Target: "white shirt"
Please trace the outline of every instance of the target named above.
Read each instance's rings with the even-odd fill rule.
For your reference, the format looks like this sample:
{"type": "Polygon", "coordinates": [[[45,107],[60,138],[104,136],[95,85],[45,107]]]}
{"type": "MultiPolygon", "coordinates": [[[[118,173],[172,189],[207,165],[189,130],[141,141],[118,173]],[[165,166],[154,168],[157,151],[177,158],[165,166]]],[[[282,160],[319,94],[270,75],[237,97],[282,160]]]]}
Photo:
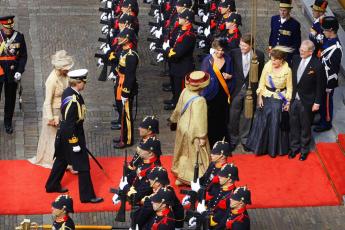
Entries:
{"type": "Polygon", "coordinates": [[[249,72],[250,68],[251,56],[252,54],[251,53],[253,52],[249,51],[248,53],[244,54],[242,52],[242,62],[243,72],[244,78],[246,78],[249,72]]]}
{"type": "Polygon", "coordinates": [[[288,18],[284,18],[280,17],[280,23],[283,24],[287,19],[288,18]]]}
{"type": "MultiPolygon", "coordinates": [[[[300,64],[298,68],[297,75],[297,84],[298,84],[305,70],[306,66],[307,66],[311,59],[312,55],[311,55],[305,59],[302,59],[301,60],[300,64]],[[303,66],[300,65],[302,65],[303,63],[303,66]],[[304,60],[304,64],[303,61],[304,60]]],[[[297,91],[296,95],[296,99],[300,100],[300,98],[297,91]]]]}

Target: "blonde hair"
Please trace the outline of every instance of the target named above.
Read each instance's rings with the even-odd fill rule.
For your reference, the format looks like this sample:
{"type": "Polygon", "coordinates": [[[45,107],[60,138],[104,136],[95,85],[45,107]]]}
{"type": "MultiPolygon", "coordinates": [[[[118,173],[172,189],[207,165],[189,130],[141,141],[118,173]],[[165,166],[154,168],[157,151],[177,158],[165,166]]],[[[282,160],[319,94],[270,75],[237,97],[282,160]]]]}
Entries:
{"type": "Polygon", "coordinates": [[[73,57],[69,55],[68,55],[67,51],[63,50],[60,50],[55,53],[55,54],[51,56],[51,62],[55,69],[60,70],[69,70],[73,67],[74,63],[73,57]]]}
{"type": "Polygon", "coordinates": [[[69,80],[69,84],[72,88],[73,87],[82,82],[82,80],[70,79],[69,80]]]}

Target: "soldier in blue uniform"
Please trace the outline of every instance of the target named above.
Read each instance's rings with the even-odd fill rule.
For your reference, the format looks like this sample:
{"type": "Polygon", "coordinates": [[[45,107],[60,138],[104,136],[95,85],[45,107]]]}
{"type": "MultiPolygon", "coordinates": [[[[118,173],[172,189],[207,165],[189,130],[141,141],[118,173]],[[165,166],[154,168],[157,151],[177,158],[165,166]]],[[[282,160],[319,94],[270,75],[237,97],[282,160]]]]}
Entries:
{"type": "Polygon", "coordinates": [[[251,193],[250,191],[247,187],[243,186],[245,187],[240,187],[236,188],[231,196],[230,200],[230,204],[231,210],[229,211],[229,215],[226,224],[226,229],[237,230],[250,230],[250,220],[246,207],[249,204],[251,204],[251,193]]]}
{"type": "Polygon", "coordinates": [[[217,26],[216,27],[214,36],[217,37],[223,37],[226,32],[226,27],[225,23],[227,18],[228,18],[233,14],[235,13],[236,9],[234,0],[226,0],[219,2],[218,8],[220,15],[220,16],[217,22],[217,26]]]}
{"type": "Polygon", "coordinates": [[[321,115],[320,123],[314,129],[315,132],[321,132],[329,130],[332,128],[333,108],[333,98],[334,90],[338,85],[338,76],[340,69],[342,54],[343,53],[341,44],[337,35],[337,32],[339,28],[338,22],[336,18],[332,16],[328,16],[323,18],[321,25],[325,38],[322,46],[321,59],[323,66],[324,66],[327,79],[326,91],[322,102],[320,106],[320,117],[321,115]]]}
{"type": "Polygon", "coordinates": [[[195,67],[194,63],[193,54],[196,42],[196,36],[192,24],[194,20],[194,13],[191,9],[186,9],[178,15],[179,19],[179,27],[175,30],[171,36],[170,43],[168,47],[163,47],[167,52],[167,57],[169,64],[169,74],[173,82],[173,99],[172,103],[164,105],[164,110],[173,110],[177,103],[179,97],[184,87],[184,79],[187,74],[193,71],[195,67]]]}
{"type": "Polygon", "coordinates": [[[52,230],[73,230],[75,229],[75,225],[73,220],[72,219],[69,215],[69,213],[73,213],[74,212],[73,205],[73,200],[69,195],[65,194],[63,195],[59,195],[52,203],[52,214],[54,218],[54,221],[52,225],[52,230]]]}
{"type": "Polygon", "coordinates": [[[222,38],[223,39],[224,39],[226,43],[226,47],[225,52],[228,53],[232,50],[238,48],[239,48],[240,41],[242,36],[240,31],[238,27],[242,25],[241,20],[241,15],[235,12],[225,19],[226,31],[224,32],[226,32],[222,38]]]}
{"type": "Polygon", "coordinates": [[[271,31],[269,39],[269,53],[272,48],[278,45],[284,46],[292,48],[295,51],[287,56],[287,61],[291,65],[292,56],[295,54],[299,54],[299,48],[301,44],[301,35],[300,24],[297,20],[290,16],[290,12],[292,8],[291,0],[280,0],[279,11],[279,15],[272,16],[271,21],[271,31]]]}
{"type": "Polygon", "coordinates": [[[0,100],[3,86],[5,90],[4,123],[6,133],[10,134],[13,133],[12,120],[13,117],[16,99],[16,94],[18,82],[21,78],[24,71],[27,60],[27,52],[25,40],[23,34],[13,29],[14,25],[14,16],[7,16],[3,17],[0,17],[0,23],[3,27],[0,31],[0,100]]]}
{"type": "Polygon", "coordinates": [[[88,69],[81,69],[68,72],[70,86],[63,91],[61,107],[62,120],[56,135],[55,144],[55,160],[50,174],[45,186],[46,192],[51,193],[53,192],[64,193],[68,191],[68,189],[62,187],[61,182],[68,164],[72,165],[74,170],[78,171],[79,190],[80,200],[83,203],[98,203],[103,201],[103,199],[96,197],[93,187],[90,174],[90,166],[88,154],[86,147],[86,142],[83,124],[86,113],[86,107],[83,98],[80,93],[85,87],[87,79],[88,69]]]}
{"type": "Polygon", "coordinates": [[[309,34],[309,39],[314,43],[315,49],[313,54],[317,57],[320,58],[321,54],[321,50],[324,38],[323,31],[321,27],[321,22],[325,14],[325,13],[328,3],[326,0],[315,0],[314,4],[312,5],[311,6],[314,20],[309,34]]]}

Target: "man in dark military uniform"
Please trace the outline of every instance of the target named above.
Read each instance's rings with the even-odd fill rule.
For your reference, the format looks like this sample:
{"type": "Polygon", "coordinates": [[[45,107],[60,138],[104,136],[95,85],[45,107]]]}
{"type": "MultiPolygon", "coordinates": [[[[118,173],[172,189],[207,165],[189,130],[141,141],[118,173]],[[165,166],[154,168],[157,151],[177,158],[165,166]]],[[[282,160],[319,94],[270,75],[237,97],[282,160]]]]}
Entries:
{"type": "Polygon", "coordinates": [[[138,225],[139,229],[143,228],[143,227],[150,219],[154,218],[155,214],[153,207],[151,198],[154,194],[159,192],[159,190],[164,189],[170,190],[172,194],[171,211],[172,211],[176,221],[175,225],[175,229],[183,229],[184,219],[184,211],[183,207],[178,199],[174,190],[169,184],[170,182],[168,176],[167,170],[162,167],[154,167],[148,175],[149,182],[153,190],[153,194],[144,198],[142,201],[143,204],[138,211],[134,213],[133,217],[134,219],[134,223],[138,225]]]}
{"type": "Polygon", "coordinates": [[[56,192],[63,193],[69,190],[61,187],[61,181],[68,164],[72,165],[74,170],[78,171],[79,190],[80,200],[83,203],[95,203],[102,202],[103,198],[97,198],[94,191],[90,174],[90,167],[84,131],[83,124],[85,118],[86,110],[85,104],[83,98],[80,93],[85,87],[88,71],[87,69],[81,69],[77,70],[71,71],[68,74],[70,80],[70,87],[66,88],[63,93],[61,107],[62,120],[56,136],[55,145],[55,160],[49,177],[45,186],[47,193],[56,192]]]}
{"type": "Polygon", "coordinates": [[[227,219],[226,225],[226,229],[237,230],[250,230],[250,221],[248,213],[246,207],[246,205],[251,204],[251,193],[249,189],[248,191],[248,188],[244,186],[245,187],[240,187],[236,188],[231,196],[230,201],[230,205],[231,209],[229,213],[230,214],[227,219]]]}
{"type": "Polygon", "coordinates": [[[18,83],[21,79],[22,75],[24,71],[27,60],[27,52],[25,40],[24,35],[17,31],[13,30],[14,22],[14,16],[6,16],[4,17],[0,17],[0,23],[3,27],[0,31],[0,99],[3,86],[4,84],[5,92],[4,121],[5,131],[9,134],[13,133],[12,120],[15,106],[16,98],[16,92],[18,83]]]}
{"type": "Polygon", "coordinates": [[[132,205],[140,205],[141,200],[146,196],[152,194],[152,189],[148,180],[147,177],[151,170],[155,167],[161,165],[160,159],[161,151],[161,145],[159,140],[155,137],[149,137],[146,142],[140,142],[138,153],[143,162],[139,164],[137,168],[132,170],[128,170],[126,176],[122,177],[119,186],[119,192],[114,194],[113,199],[114,204],[121,203],[120,196],[127,196],[132,203],[132,205]]]}
{"type": "MultiPolygon", "coordinates": [[[[141,137],[140,143],[143,142],[143,143],[147,141],[149,137],[156,137],[157,134],[159,134],[159,122],[156,116],[146,116],[139,125],[139,129],[138,127],[140,137],[141,137]]],[[[128,167],[131,170],[136,170],[137,166],[143,163],[138,152],[141,150],[137,146],[137,150],[134,155],[131,161],[129,162],[128,167]]],[[[114,140],[115,143],[119,141],[120,140],[114,140]]]]}
{"type": "Polygon", "coordinates": [[[326,92],[321,103],[320,108],[320,113],[321,117],[319,125],[314,128],[314,132],[321,132],[329,130],[332,128],[333,108],[333,98],[334,90],[338,85],[338,76],[340,69],[341,61],[342,57],[343,49],[339,40],[337,33],[339,26],[338,22],[336,18],[332,16],[328,16],[323,18],[321,25],[325,37],[322,48],[321,56],[321,60],[327,77],[326,92]]]}
{"type": "Polygon", "coordinates": [[[134,96],[138,94],[138,86],[136,76],[136,71],[139,60],[139,57],[135,48],[135,44],[137,40],[135,33],[132,29],[126,28],[118,34],[118,43],[121,47],[121,51],[116,58],[118,59],[118,64],[116,68],[117,77],[115,87],[116,101],[116,105],[121,114],[121,141],[115,144],[113,148],[122,148],[133,145],[133,131],[134,131],[132,114],[133,100],[134,96]]]}
{"type": "Polygon", "coordinates": [[[324,16],[328,3],[326,0],[315,0],[314,4],[312,5],[311,5],[314,21],[309,34],[309,39],[313,42],[315,47],[314,54],[316,57],[320,58],[321,54],[321,50],[324,38],[323,31],[321,27],[321,22],[324,16]]]}
{"type": "Polygon", "coordinates": [[[292,56],[295,54],[299,54],[299,48],[301,44],[301,36],[300,23],[296,20],[290,16],[290,12],[292,8],[293,8],[291,4],[291,0],[280,0],[279,11],[279,15],[272,16],[271,21],[271,31],[269,39],[269,53],[271,49],[278,45],[285,46],[293,49],[294,51],[288,55],[287,60],[288,63],[291,64],[292,56]]]}
{"type": "Polygon", "coordinates": [[[169,74],[173,82],[173,99],[172,103],[164,105],[164,110],[173,110],[177,103],[179,97],[184,87],[184,78],[186,74],[192,72],[194,69],[194,63],[193,54],[196,41],[196,36],[193,29],[192,23],[194,20],[194,13],[191,9],[186,9],[181,13],[179,15],[179,28],[175,30],[171,37],[169,47],[164,47],[167,52],[167,56],[169,64],[169,74]]]}
{"type": "Polygon", "coordinates": [[[73,205],[73,201],[72,199],[69,195],[65,194],[63,195],[59,195],[52,204],[52,213],[54,220],[53,224],[52,225],[52,230],[73,230],[75,229],[75,225],[69,214],[74,212],[73,205]]]}
{"type": "Polygon", "coordinates": [[[225,51],[227,53],[229,53],[232,49],[239,48],[240,41],[241,37],[241,33],[238,27],[242,25],[241,20],[241,15],[237,13],[231,13],[231,15],[223,21],[225,21],[225,26],[226,28],[225,33],[222,34],[221,38],[225,40],[227,45],[225,51]]]}
{"type": "Polygon", "coordinates": [[[238,168],[233,164],[225,164],[221,169],[218,174],[219,181],[219,185],[218,189],[214,189],[213,191],[207,192],[205,198],[202,202],[198,203],[197,212],[202,215],[199,217],[192,217],[189,221],[189,226],[195,226],[197,221],[204,221],[204,218],[209,215],[209,229],[224,229],[226,224],[226,215],[230,207],[230,199],[234,190],[236,189],[235,182],[239,180],[238,173],[238,168]]]}
{"type": "MultiPolygon", "coordinates": [[[[219,2],[218,8],[220,15],[219,19],[218,19],[216,27],[214,36],[217,37],[224,37],[227,32],[227,29],[225,23],[227,18],[228,19],[232,14],[236,14],[235,12],[236,10],[235,5],[235,1],[233,0],[225,0],[219,2]]],[[[210,26],[213,27],[213,25],[210,26]]]]}
{"type": "MultiPolygon", "coordinates": [[[[218,174],[221,169],[227,162],[228,157],[232,155],[231,154],[229,143],[222,141],[217,141],[214,145],[211,154],[211,162],[206,171],[204,175],[197,180],[197,182],[191,181],[191,188],[197,195],[198,200],[200,201],[205,198],[205,193],[211,191],[215,189],[218,190],[219,188],[219,179],[218,174]]],[[[182,204],[185,206],[189,204],[191,199],[190,195],[186,195],[182,200],[182,204]]]]}

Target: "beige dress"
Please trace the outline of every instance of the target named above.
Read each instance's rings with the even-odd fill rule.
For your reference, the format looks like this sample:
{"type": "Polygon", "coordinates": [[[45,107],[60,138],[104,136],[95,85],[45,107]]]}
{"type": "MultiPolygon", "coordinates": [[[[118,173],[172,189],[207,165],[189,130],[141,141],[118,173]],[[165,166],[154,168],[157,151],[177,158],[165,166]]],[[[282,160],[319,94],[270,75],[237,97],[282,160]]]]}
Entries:
{"type": "Polygon", "coordinates": [[[68,86],[68,78],[63,76],[58,76],[58,71],[53,70],[50,74],[45,83],[46,89],[45,101],[44,102],[43,107],[42,128],[38,144],[37,153],[35,157],[28,159],[31,163],[39,165],[48,168],[52,168],[53,162],[54,151],[55,151],[54,145],[57,129],[56,127],[48,125],[48,121],[52,119],[59,121],[60,117],[61,96],[63,92],[68,86]]]}
{"type": "Polygon", "coordinates": [[[210,149],[207,137],[207,106],[205,98],[199,97],[193,101],[181,116],[181,112],[189,99],[198,95],[198,93],[187,89],[184,89],[180,96],[179,100],[173,113],[170,118],[171,122],[177,123],[176,137],[174,151],[172,171],[178,178],[181,181],[188,184],[193,180],[194,172],[194,168],[197,156],[197,148],[194,144],[194,140],[197,138],[207,138],[206,146],[200,147],[199,162],[199,176],[203,175],[209,164],[209,155],[210,149]]]}

